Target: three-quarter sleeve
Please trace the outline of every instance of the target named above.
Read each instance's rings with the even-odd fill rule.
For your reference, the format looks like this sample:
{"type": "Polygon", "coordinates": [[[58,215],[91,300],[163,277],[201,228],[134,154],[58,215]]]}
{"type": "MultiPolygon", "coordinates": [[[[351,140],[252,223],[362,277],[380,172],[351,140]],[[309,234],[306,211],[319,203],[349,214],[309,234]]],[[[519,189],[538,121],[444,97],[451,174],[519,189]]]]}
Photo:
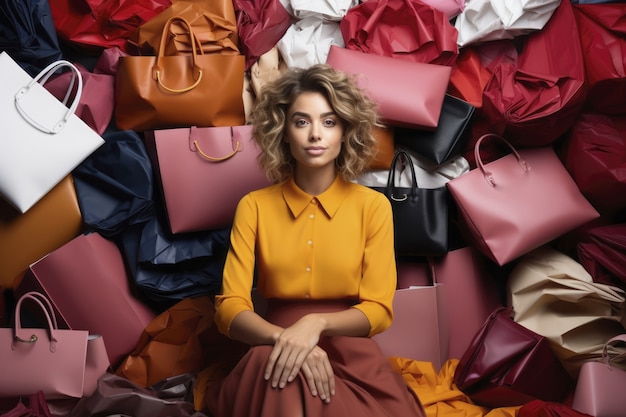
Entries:
{"type": "Polygon", "coordinates": [[[230,325],[235,316],[244,310],[254,310],[251,295],[254,275],[255,255],[255,247],[257,228],[257,217],[255,208],[250,197],[246,196],[240,201],[236,210],[230,237],[230,245],[223,271],[222,288],[221,295],[216,296],[215,302],[216,312],[214,319],[219,331],[228,336],[230,332],[230,325]]]}
{"type": "Polygon", "coordinates": [[[393,309],[392,305],[397,283],[397,276],[394,247],[393,218],[390,202],[380,192],[366,212],[365,219],[367,231],[363,261],[363,268],[359,295],[360,303],[354,306],[364,313],[370,322],[370,336],[384,331],[391,325],[393,318],[393,309]]]}

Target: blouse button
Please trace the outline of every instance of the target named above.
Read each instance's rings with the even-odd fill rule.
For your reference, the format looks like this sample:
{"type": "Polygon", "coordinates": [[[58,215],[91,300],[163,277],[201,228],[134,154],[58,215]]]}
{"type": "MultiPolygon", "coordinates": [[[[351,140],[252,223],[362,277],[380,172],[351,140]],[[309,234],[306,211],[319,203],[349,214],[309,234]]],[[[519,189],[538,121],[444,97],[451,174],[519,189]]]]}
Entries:
{"type": "Polygon", "coordinates": [[[314,217],[314,214],[310,214],[309,217],[311,219],[315,218],[314,217]]]}
{"type": "Polygon", "coordinates": [[[311,270],[311,268],[310,267],[306,267],[306,272],[310,272],[311,270]]]}
{"type": "Polygon", "coordinates": [[[308,299],[310,298],[310,296],[307,292],[307,294],[305,294],[305,298],[308,299]]]}
{"type": "Polygon", "coordinates": [[[307,243],[308,245],[312,245],[313,241],[312,243],[312,240],[308,240],[307,243]]]}

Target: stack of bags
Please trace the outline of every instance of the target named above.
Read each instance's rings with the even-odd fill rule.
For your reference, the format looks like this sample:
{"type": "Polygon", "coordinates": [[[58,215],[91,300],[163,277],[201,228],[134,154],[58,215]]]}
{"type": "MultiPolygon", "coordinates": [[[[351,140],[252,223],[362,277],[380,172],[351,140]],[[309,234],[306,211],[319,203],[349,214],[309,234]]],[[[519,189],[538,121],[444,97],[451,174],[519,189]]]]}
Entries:
{"type": "MultiPolygon", "coordinates": [[[[375,132],[379,154],[357,182],[391,196],[398,188],[414,192],[433,203],[417,209],[394,205],[398,267],[397,321],[378,341],[427,405],[440,414],[471,406],[478,415],[522,415],[534,406],[605,417],[624,406],[605,399],[598,410],[590,380],[603,359],[626,384],[626,366],[620,336],[626,333],[624,313],[626,294],[626,149],[625,125],[626,7],[621,2],[454,0],[326,0],[313,2],[294,0],[133,0],[114,2],[29,0],[8,8],[0,20],[0,65],[5,81],[0,88],[4,134],[0,140],[0,289],[2,293],[0,319],[6,330],[15,326],[16,306],[23,295],[34,292],[52,302],[47,314],[57,319],[56,328],[102,335],[109,367],[99,371],[97,386],[69,396],[47,386],[43,396],[55,415],[86,415],[100,408],[110,413],[141,415],[114,402],[111,392],[138,396],[178,415],[203,414],[203,390],[227,371],[246,347],[225,338],[213,327],[212,297],[220,291],[221,274],[236,204],[245,193],[270,184],[256,162],[257,151],[247,120],[264,85],[289,68],[324,64],[354,74],[378,105],[384,127],[375,132]],[[478,367],[471,361],[496,331],[495,320],[503,315],[523,332],[553,368],[561,391],[531,390],[520,375],[540,381],[538,365],[520,365],[519,356],[504,365],[478,367]],[[429,385],[419,376],[428,362],[434,371],[429,385]],[[173,403],[163,400],[173,386],[183,393],[173,403]],[[431,311],[415,310],[424,299],[434,300],[431,311]],[[465,378],[469,369],[479,373],[476,381],[465,378]],[[515,378],[507,371],[522,366],[515,378]]],[[[33,408],[38,402],[37,392],[13,392],[8,375],[0,376],[0,394],[9,409],[15,396],[29,396],[33,408]]],[[[33,301],[24,304],[22,319],[46,328],[33,301]]],[[[35,389],[37,376],[24,387],[35,389]]]]}

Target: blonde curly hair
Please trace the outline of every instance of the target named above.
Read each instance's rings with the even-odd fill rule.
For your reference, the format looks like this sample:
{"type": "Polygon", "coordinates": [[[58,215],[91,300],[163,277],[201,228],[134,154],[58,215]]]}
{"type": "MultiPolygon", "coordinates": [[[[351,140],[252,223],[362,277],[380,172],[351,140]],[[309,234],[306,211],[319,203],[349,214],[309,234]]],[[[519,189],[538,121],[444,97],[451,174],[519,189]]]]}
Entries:
{"type": "Polygon", "coordinates": [[[295,173],[295,161],[284,138],[289,108],[298,96],[304,92],[314,92],[322,94],[344,125],[344,143],[336,162],[337,174],[347,180],[352,180],[367,169],[376,152],[376,141],[372,134],[374,126],[380,126],[376,103],[367,96],[357,84],[354,77],[324,64],[317,64],[305,69],[301,68],[290,68],[277,79],[265,85],[261,91],[248,120],[253,126],[253,138],[262,150],[257,160],[266,173],[269,180],[276,182],[285,182],[295,173]]]}

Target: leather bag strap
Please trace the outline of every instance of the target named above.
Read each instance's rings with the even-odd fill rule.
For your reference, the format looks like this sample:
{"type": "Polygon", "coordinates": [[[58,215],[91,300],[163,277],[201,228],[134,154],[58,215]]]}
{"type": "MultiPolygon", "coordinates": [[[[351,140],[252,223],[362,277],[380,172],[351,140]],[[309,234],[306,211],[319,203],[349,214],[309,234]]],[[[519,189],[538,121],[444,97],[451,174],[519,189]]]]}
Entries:
{"type": "Polygon", "coordinates": [[[493,137],[498,139],[505,143],[511,150],[520,165],[525,172],[529,171],[531,168],[527,161],[523,159],[513,145],[506,140],[502,137],[496,134],[488,133],[480,137],[475,144],[474,153],[475,160],[479,168],[482,172],[484,177],[488,184],[492,187],[496,187],[496,181],[492,174],[485,166],[480,155],[480,146],[483,141],[488,137],[493,137]]]}
{"type": "Polygon", "coordinates": [[[26,293],[20,297],[16,305],[15,312],[15,332],[12,347],[14,350],[17,343],[35,343],[39,340],[34,334],[27,338],[23,337],[23,330],[21,322],[21,310],[23,302],[28,299],[34,301],[42,310],[46,319],[48,326],[50,341],[50,351],[53,352],[56,350],[56,345],[57,339],[55,333],[58,329],[58,325],[56,319],[53,308],[50,302],[46,297],[39,293],[34,291],[26,293]]]}
{"type": "Polygon", "coordinates": [[[411,188],[411,193],[414,198],[417,194],[418,185],[414,166],[413,162],[409,154],[405,151],[400,149],[396,151],[390,167],[386,189],[386,195],[395,201],[401,201],[406,200],[408,196],[404,194],[400,196],[394,196],[395,181],[396,169],[400,157],[403,157],[411,172],[412,183],[411,188]]]}
{"type": "Polygon", "coordinates": [[[183,93],[190,91],[199,85],[202,79],[203,73],[202,69],[197,63],[197,54],[199,49],[201,55],[204,53],[202,48],[194,33],[192,26],[186,19],[180,16],[173,16],[165,24],[163,30],[156,62],[152,70],[153,79],[156,80],[159,86],[168,92],[176,94],[183,93]],[[195,82],[187,87],[180,89],[175,89],[168,87],[163,83],[162,78],[163,70],[162,65],[167,39],[170,33],[170,26],[175,23],[180,23],[187,28],[191,43],[192,68],[193,72],[198,74],[195,82]]]}

